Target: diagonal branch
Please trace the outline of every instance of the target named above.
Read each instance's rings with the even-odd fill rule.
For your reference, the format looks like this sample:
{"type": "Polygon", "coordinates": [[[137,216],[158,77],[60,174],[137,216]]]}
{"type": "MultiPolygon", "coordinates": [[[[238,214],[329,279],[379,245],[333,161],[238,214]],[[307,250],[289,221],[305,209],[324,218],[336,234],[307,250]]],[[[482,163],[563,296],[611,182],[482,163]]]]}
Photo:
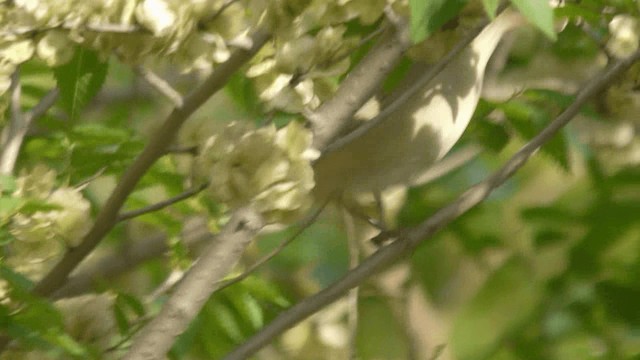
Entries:
{"type": "MultiPolygon", "coordinates": [[[[97,282],[114,278],[146,261],[160,257],[168,251],[167,239],[165,234],[157,234],[127,244],[124,249],[118,249],[102,256],[85,262],[69,277],[64,286],[51,295],[56,299],[71,297],[80,295],[90,291],[97,282]]],[[[274,249],[249,267],[242,273],[232,278],[220,281],[220,287],[215,291],[219,291],[243,280],[278,254],[294,240],[315,221],[325,207],[326,203],[315,211],[308,215],[297,224],[297,230],[274,249]]],[[[191,226],[187,225],[182,234],[182,242],[191,250],[202,247],[203,243],[210,242],[214,237],[203,223],[191,226]]]]}
{"type": "Polygon", "coordinates": [[[297,238],[310,226],[315,222],[326,206],[328,202],[324,202],[320,207],[310,214],[305,217],[300,223],[298,229],[289,237],[280,243],[277,247],[250,266],[242,273],[230,279],[220,281],[220,285],[215,291],[219,291],[244,280],[256,270],[276,256],[297,238]]]}
{"type": "Polygon", "coordinates": [[[229,354],[223,359],[230,360],[246,359],[285,331],[304,319],[338,299],[351,289],[363,283],[366,279],[402,258],[409,255],[419,245],[429,239],[438,231],[483,201],[498,187],[515,174],[540,147],[547,142],[575,116],[589,99],[607,87],[634,63],[640,59],[640,51],[630,57],[617,62],[589,81],[577,94],[573,103],[562,112],[559,116],[508,160],[505,165],[483,181],[473,186],[451,203],[438,211],[419,225],[408,230],[396,241],[382,248],[346,274],[342,278],[318,293],[305,299],[277,317],[267,326],[229,354]]]}
{"type": "Polygon", "coordinates": [[[231,219],[220,234],[212,241],[208,245],[203,253],[176,287],[173,293],[167,301],[158,315],[134,337],[130,351],[122,358],[126,360],[163,359],[172,346],[178,335],[184,332],[212,294],[222,284],[218,281],[223,278],[236,263],[245,249],[251,242],[263,225],[260,215],[249,209],[243,208],[235,211],[231,219]]]}
{"type": "Polygon", "coordinates": [[[177,91],[166,81],[149,69],[148,69],[143,66],[139,65],[134,68],[134,71],[138,74],[150,85],[157,91],[168,99],[172,102],[174,106],[178,108],[183,106],[184,101],[182,95],[177,91]]]}
{"type": "Polygon", "coordinates": [[[48,92],[30,111],[23,113],[21,109],[21,88],[17,71],[12,78],[11,109],[11,122],[8,128],[7,136],[2,145],[0,157],[0,174],[9,174],[13,172],[23,141],[32,123],[45,114],[55,103],[58,97],[59,93],[58,89],[54,89],[48,92]]]}
{"type": "Polygon", "coordinates": [[[365,102],[371,98],[382,82],[402,56],[410,44],[407,24],[403,21],[397,19],[394,30],[384,35],[381,40],[359,63],[342,82],[333,97],[325,102],[313,113],[308,116],[313,128],[314,136],[314,147],[321,150],[345,129],[353,115],[365,102]]]}
{"type": "Polygon", "coordinates": [[[220,64],[207,80],[184,99],[184,106],[174,108],[165,121],[130,167],[125,171],[118,184],[99,213],[91,229],[77,247],[70,249],[48,274],[36,285],[33,291],[36,295],[48,296],[63,285],[69,274],[98,244],[107,233],[114,227],[118,220],[118,212],[140,179],[155,162],[160,157],[165,153],[166,149],[173,141],[179,129],[189,116],[193,113],[216,92],[223,87],[231,76],[236,71],[257,52],[268,39],[268,34],[263,30],[257,30],[252,37],[252,47],[248,50],[237,50],[226,63],[220,64]]]}

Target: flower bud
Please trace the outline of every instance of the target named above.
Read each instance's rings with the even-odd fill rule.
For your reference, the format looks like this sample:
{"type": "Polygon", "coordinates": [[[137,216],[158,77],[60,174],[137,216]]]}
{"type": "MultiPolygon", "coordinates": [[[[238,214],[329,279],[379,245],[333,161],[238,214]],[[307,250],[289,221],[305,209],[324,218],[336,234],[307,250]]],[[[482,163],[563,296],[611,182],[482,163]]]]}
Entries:
{"type": "Polygon", "coordinates": [[[609,24],[609,29],[611,36],[606,46],[609,52],[614,56],[618,58],[626,58],[638,50],[640,38],[639,31],[639,24],[637,19],[628,15],[618,15],[613,18],[609,24]]]}

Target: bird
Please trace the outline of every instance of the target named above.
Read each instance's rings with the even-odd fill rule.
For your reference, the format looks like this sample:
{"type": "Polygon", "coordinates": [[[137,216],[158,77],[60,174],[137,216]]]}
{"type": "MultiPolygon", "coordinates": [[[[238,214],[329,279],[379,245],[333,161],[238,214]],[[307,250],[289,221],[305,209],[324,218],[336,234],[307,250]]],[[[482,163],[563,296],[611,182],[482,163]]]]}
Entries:
{"type": "Polygon", "coordinates": [[[391,112],[373,127],[344,145],[321,156],[313,165],[316,184],[314,192],[317,199],[321,201],[348,193],[380,192],[394,186],[416,185],[416,181],[435,163],[446,155],[460,138],[472,117],[481,95],[485,69],[502,36],[510,30],[524,23],[524,17],[513,9],[506,9],[485,27],[472,42],[444,67],[442,71],[422,88],[409,97],[405,103],[391,112]]]}

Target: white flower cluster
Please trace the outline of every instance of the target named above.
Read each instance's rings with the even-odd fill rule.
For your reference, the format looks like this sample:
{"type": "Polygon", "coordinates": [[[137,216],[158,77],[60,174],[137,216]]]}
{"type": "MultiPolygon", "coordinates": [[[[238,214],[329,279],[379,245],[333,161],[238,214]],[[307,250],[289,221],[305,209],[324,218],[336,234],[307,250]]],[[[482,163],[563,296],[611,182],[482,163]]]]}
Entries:
{"type": "Polygon", "coordinates": [[[274,44],[267,46],[255,57],[253,66],[247,72],[247,77],[254,78],[260,99],[264,101],[269,109],[276,109],[295,113],[315,108],[334,92],[338,77],[345,74],[350,66],[349,56],[360,40],[356,37],[346,35],[346,27],[342,24],[354,20],[368,26],[380,18],[386,5],[391,3],[400,8],[407,8],[406,1],[382,0],[318,0],[306,1],[284,0],[254,0],[253,4],[260,5],[267,9],[268,19],[274,34],[274,44]]]}
{"type": "Polygon", "coordinates": [[[608,172],[615,172],[622,169],[640,165],[640,119],[637,115],[640,111],[640,93],[636,90],[640,82],[640,64],[635,64],[614,84],[607,89],[604,95],[602,104],[605,117],[599,120],[584,119],[576,123],[578,132],[582,141],[588,143],[602,164],[608,172]]]}
{"type": "Polygon", "coordinates": [[[55,172],[39,165],[31,172],[23,175],[19,178],[15,197],[27,200],[37,201],[50,207],[33,212],[24,213],[19,210],[9,218],[9,232],[16,238],[8,246],[8,255],[5,262],[15,270],[31,278],[36,279],[43,275],[64,251],[67,247],[76,246],[89,229],[91,225],[90,218],[90,204],[77,189],[66,187],[54,188],[55,172]]]}
{"type": "Polygon", "coordinates": [[[335,81],[331,82],[330,77],[343,75],[348,69],[350,62],[347,52],[357,40],[353,38],[345,39],[344,35],[346,28],[342,26],[334,27],[330,26],[323,29],[314,36],[304,35],[294,39],[282,41],[282,44],[266,47],[259,55],[262,61],[252,66],[247,72],[247,76],[255,79],[255,84],[259,92],[260,99],[267,103],[268,108],[274,108],[294,113],[307,109],[314,109],[333,92],[335,81]]]}
{"type": "Polygon", "coordinates": [[[636,18],[626,14],[622,15],[616,15],[609,24],[610,37],[606,46],[609,52],[614,56],[618,58],[625,58],[631,55],[638,50],[640,43],[640,24],[637,18],[636,18]]]}
{"type": "Polygon", "coordinates": [[[210,70],[212,64],[224,61],[231,55],[227,44],[232,40],[246,35],[247,23],[246,10],[239,1],[224,9],[224,16],[216,16],[226,0],[195,0],[191,1],[173,0],[18,0],[10,1],[2,0],[0,4],[0,72],[0,95],[9,87],[9,77],[18,65],[36,56],[51,66],[63,65],[73,57],[75,43],[96,50],[105,57],[115,54],[125,61],[134,63],[162,59],[173,62],[184,70],[210,70]]]}
{"type": "Polygon", "coordinates": [[[232,122],[207,140],[196,160],[195,167],[195,174],[197,178],[210,183],[208,192],[214,199],[232,208],[250,205],[260,212],[267,223],[290,223],[302,215],[312,204],[311,190],[314,186],[314,177],[310,161],[315,155],[310,149],[312,134],[297,122],[292,122],[278,131],[273,125],[257,129],[245,122],[232,122]]]}
{"type": "Polygon", "coordinates": [[[407,11],[407,0],[188,0],[0,0],[0,95],[8,89],[10,76],[18,65],[34,57],[40,58],[50,66],[62,65],[72,59],[76,44],[96,50],[104,57],[115,54],[123,61],[136,64],[166,60],[184,71],[209,71],[217,63],[225,61],[230,55],[229,44],[244,44],[250,28],[259,23],[267,24],[273,34],[274,41],[256,59],[248,74],[254,78],[261,98],[272,108],[293,112],[314,108],[335,89],[338,77],[345,74],[349,67],[348,55],[359,41],[355,36],[346,36],[345,23],[355,21],[363,25],[371,25],[380,18],[386,5],[391,4],[404,15],[407,11]]]}

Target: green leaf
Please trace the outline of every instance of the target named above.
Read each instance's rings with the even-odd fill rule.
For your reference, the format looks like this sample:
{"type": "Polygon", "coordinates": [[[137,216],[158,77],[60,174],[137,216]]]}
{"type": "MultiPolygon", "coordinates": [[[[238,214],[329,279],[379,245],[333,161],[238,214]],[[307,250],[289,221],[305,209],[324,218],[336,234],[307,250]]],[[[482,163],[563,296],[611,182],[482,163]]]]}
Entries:
{"type": "Polygon", "coordinates": [[[46,212],[64,209],[62,205],[54,204],[50,203],[45,200],[35,199],[28,199],[20,208],[20,212],[24,214],[33,214],[37,212],[46,212]]]}
{"type": "MultiPolygon", "coordinates": [[[[514,99],[499,105],[499,107],[505,114],[510,123],[518,134],[526,140],[529,140],[536,136],[545,126],[551,122],[551,115],[541,106],[535,105],[521,99],[514,99]]],[[[541,148],[542,152],[548,155],[560,165],[565,170],[569,170],[569,150],[565,132],[560,132],[554,136],[541,148]]]]}
{"type": "Polygon", "coordinates": [[[499,6],[500,0],[483,0],[483,5],[485,9],[485,10],[491,19],[495,17],[498,6],[499,6]]]}
{"type": "Polygon", "coordinates": [[[108,63],[100,61],[96,52],[82,48],[78,48],[72,60],[68,63],[54,69],[54,73],[60,92],[60,98],[62,106],[72,120],[76,120],[83,109],[88,103],[98,92],[106,79],[108,63]]]}
{"type": "Polygon", "coordinates": [[[554,40],[556,39],[556,33],[554,29],[553,14],[553,10],[548,1],[540,0],[510,0],[515,6],[530,22],[541,30],[549,39],[554,40]]]}
{"type": "MultiPolygon", "coordinates": [[[[357,339],[357,347],[359,358],[364,359],[406,359],[410,358],[405,336],[403,334],[403,325],[400,324],[389,305],[389,302],[377,297],[365,297],[359,300],[358,311],[359,313],[357,339]]],[[[421,357],[425,359],[429,357],[421,357]]]]}
{"type": "Polygon", "coordinates": [[[96,143],[101,144],[106,144],[123,142],[129,140],[132,136],[132,132],[124,128],[118,128],[105,126],[101,124],[92,123],[88,124],[84,124],[74,127],[71,133],[71,138],[76,141],[80,141],[88,144],[92,144],[96,143]]]}
{"type": "Polygon", "coordinates": [[[75,126],[69,133],[69,140],[73,145],[70,154],[70,163],[73,173],[72,181],[77,181],[92,176],[97,172],[104,169],[108,173],[118,172],[127,166],[130,162],[139,152],[142,148],[143,144],[140,140],[132,131],[122,128],[117,128],[94,123],[75,126]]]}
{"type": "Polygon", "coordinates": [[[2,196],[4,197],[0,197],[0,218],[7,216],[18,210],[18,209],[23,202],[23,199],[19,198],[11,197],[6,197],[2,196]]]}
{"type": "Polygon", "coordinates": [[[17,186],[16,180],[14,176],[2,174],[0,176],[0,193],[3,193],[8,194],[12,193],[16,190],[17,186]]]}
{"type": "Polygon", "coordinates": [[[461,9],[465,6],[468,0],[409,0],[411,15],[410,24],[412,43],[417,43],[423,40],[428,36],[436,31],[448,21],[458,14],[461,9]]]}
{"type": "Polygon", "coordinates": [[[598,25],[601,21],[602,15],[600,7],[589,8],[583,4],[574,4],[570,2],[564,2],[562,6],[555,9],[555,15],[559,18],[568,17],[573,20],[577,20],[586,21],[592,24],[598,25]]]}
{"type": "Polygon", "coordinates": [[[536,247],[540,249],[546,246],[556,244],[560,242],[566,241],[569,237],[565,232],[557,230],[547,229],[542,229],[537,232],[534,236],[534,243],[536,247]]]}
{"type": "Polygon", "coordinates": [[[290,306],[290,302],[281,294],[274,284],[270,283],[261,278],[253,276],[249,276],[240,283],[245,288],[254,296],[261,300],[265,300],[284,308],[285,307],[290,306]]]}
{"type": "Polygon", "coordinates": [[[118,305],[117,300],[113,307],[113,312],[116,323],[119,333],[124,335],[129,333],[130,328],[129,321],[122,306],[118,305]]]}
{"type": "Polygon", "coordinates": [[[237,105],[250,116],[256,119],[260,118],[264,115],[261,110],[261,104],[252,81],[248,79],[242,74],[238,73],[232,75],[225,87],[229,95],[236,105],[237,105]]]}
{"type": "Polygon", "coordinates": [[[228,298],[242,318],[248,322],[254,330],[260,329],[263,325],[264,321],[263,313],[259,304],[255,298],[249,293],[241,289],[240,290],[234,289],[228,289],[231,291],[225,292],[228,298]]]}
{"type": "Polygon", "coordinates": [[[508,143],[510,139],[509,135],[503,124],[498,123],[491,121],[487,118],[481,118],[473,121],[470,126],[470,131],[480,144],[485,148],[495,153],[500,152],[508,143]]]}
{"type": "Polygon", "coordinates": [[[76,341],[70,336],[64,333],[56,333],[51,336],[46,336],[51,343],[56,345],[70,355],[79,357],[81,356],[85,358],[89,355],[88,350],[82,345],[76,341]]]}
{"type": "Polygon", "coordinates": [[[35,299],[32,299],[25,301],[26,305],[12,316],[14,321],[18,324],[41,334],[46,334],[57,331],[61,332],[63,328],[63,316],[58,309],[54,307],[52,303],[45,300],[35,299]]]}
{"type": "Polygon", "coordinates": [[[520,213],[521,217],[529,222],[537,221],[545,223],[547,226],[552,224],[561,225],[569,225],[577,223],[581,220],[580,216],[566,209],[556,206],[533,206],[522,209],[520,213]]]}
{"type": "MultiPolygon", "coordinates": [[[[8,227],[4,226],[5,224],[0,223],[0,247],[4,246],[14,241],[16,241],[15,240],[14,236],[10,233],[8,227]]],[[[2,253],[1,251],[0,254],[2,253]]]]}
{"type": "Polygon", "coordinates": [[[183,359],[187,358],[187,354],[194,350],[197,338],[204,338],[199,333],[202,327],[202,316],[198,316],[192,322],[187,330],[177,337],[169,353],[169,359],[174,360],[183,359]]]}
{"type": "Polygon", "coordinates": [[[487,359],[500,348],[501,342],[522,325],[533,315],[536,308],[541,299],[541,290],[534,278],[534,272],[531,266],[521,257],[513,257],[491,275],[480,290],[461,312],[454,324],[451,339],[451,346],[456,359],[464,360],[487,359]]]}
{"type": "Polygon", "coordinates": [[[0,278],[4,279],[8,283],[12,290],[17,291],[21,293],[28,294],[33,286],[33,282],[29,279],[23,275],[19,273],[14,271],[10,268],[2,263],[0,263],[0,278]]]}
{"type": "Polygon", "coordinates": [[[637,300],[640,295],[640,288],[637,287],[633,288],[623,286],[610,282],[600,282],[596,287],[597,294],[610,316],[620,320],[636,327],[640,325],[640,308],[637,304],[637,300]]]}
{"type": "Polygon", "coordinates": [[[52,69],[42,61],[35,58],[20,65],[20,79],[22,90],[21,105],[24,110],[29,110],[34,107],[49,90],[55,87],[56,83],[53,77],[52,69]]]}
{"type": "Polygon", "coordinates": [[[234,315],[232,310],[225,305],[215,300],[210,306],[210,310],[214,316],[218,324],[221,328],[226,334],[231,339],[237,342],[241,342],[244,338],[241,328],[238,323],[234,315]]]}
{"type": "Polygon", "coordinates": [[[142,317],[146,314],[144,306],[140,300],[133,296],[125,293],[118,293],[113,307],[113,311],[120,334],[129,334],[132,330],[131,326],[132,318],[137,318],[142,317]]]}

